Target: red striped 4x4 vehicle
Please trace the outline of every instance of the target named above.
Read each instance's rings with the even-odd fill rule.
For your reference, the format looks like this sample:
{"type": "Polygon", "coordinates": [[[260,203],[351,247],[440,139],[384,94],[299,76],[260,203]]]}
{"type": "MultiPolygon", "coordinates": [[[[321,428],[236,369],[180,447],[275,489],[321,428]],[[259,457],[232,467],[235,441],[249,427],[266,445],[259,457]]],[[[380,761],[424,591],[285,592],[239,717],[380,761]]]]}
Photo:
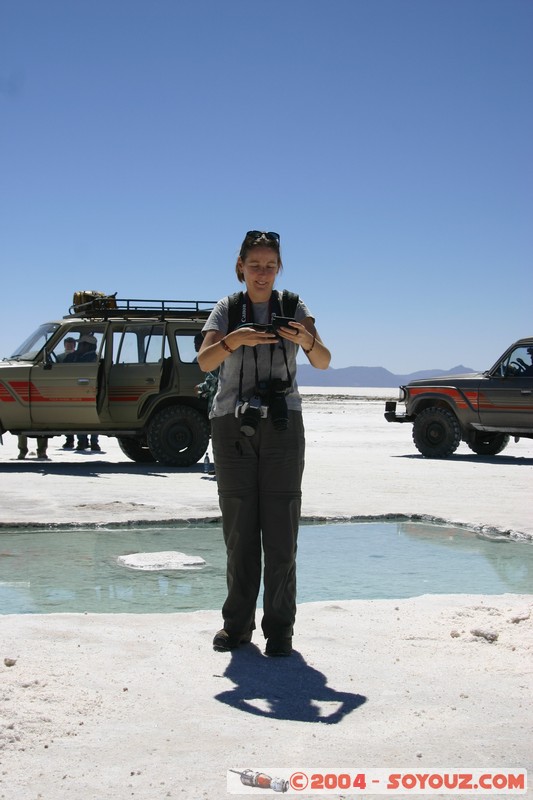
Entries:
{"type": "Polygon", "coordinates": [[[197,338],[214,303],[205,301],[175,301],[123,300],[94,293],[77,293],[69,314],[60,320],[44,323],[9,357],[0,361],[0,436],[5,432],[48,437],[69,434],[101,434],[116,437],[123,452],[134,461],[189,466],[197,462],[207,450],[210,435],[206,400],[199,397],[196,388],[205,378],[197,363],[196,351],[197,338]]]}
{"type": "Polygon", "coordinates": [[[487,372],[416,380],[400,388],[400,402],[405,404],[405,414],[397,414],[395,401],[386,402],[385,417],[389,422],[412,423],[414,444],[422,455],[429,458],[446,458],[455,452],[462,439],[473,452],[482,455],[496,455],[506,447],[511,438],[533,438],[533,337],[516,341],[487,372]]]}

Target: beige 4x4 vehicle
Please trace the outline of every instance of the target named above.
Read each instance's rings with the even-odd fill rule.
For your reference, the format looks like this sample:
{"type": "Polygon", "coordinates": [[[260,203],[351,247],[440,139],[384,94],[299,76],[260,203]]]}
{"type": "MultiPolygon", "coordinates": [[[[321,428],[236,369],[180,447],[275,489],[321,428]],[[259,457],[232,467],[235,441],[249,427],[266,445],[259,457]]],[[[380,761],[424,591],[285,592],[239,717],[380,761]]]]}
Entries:
{"type": "Polygon", "coordinates": [[[206,401],[199,397],[195,387],[205,378],[196,361],[195,337],[199,334],[213,304],[201,301],[124,300],[103,296],[92,298],[71,307],[69,315],[58,321],[44,323],[9,357],[0,361],[0,433],[53,436],[75,433],[95,433],[116,437],[123,452],[134,461],[145,462],[157,461],[167,465],[188,466],[197,462],[207,450],[209,435],[206,401]],[[65,342],[68,338],[76,340],[76,352],[67,354],[65,342]]]}

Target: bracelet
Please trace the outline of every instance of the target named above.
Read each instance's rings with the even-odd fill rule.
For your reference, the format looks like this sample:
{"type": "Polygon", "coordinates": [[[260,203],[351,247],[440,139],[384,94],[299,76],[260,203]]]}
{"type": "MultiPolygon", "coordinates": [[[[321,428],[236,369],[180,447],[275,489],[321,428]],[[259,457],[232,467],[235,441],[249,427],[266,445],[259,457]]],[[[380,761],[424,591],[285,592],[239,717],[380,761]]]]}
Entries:
{"type": "Polygon", "coordinates": [[[311,347],[307,350],[306,351],[303,347],[302,349],[304,349],[304,353],[307,355],[313,350],[316,340],[316,334],[314,334],[313,337],[313,341],[311,347]]]}
{"type": "Polygon", "coordinates": [[[228,353],[234,353],[234,349],[233,351],[227,344],[225,340],[225,338],[224,338],[220,340],[220,343],[223,349],[228,353]]]}

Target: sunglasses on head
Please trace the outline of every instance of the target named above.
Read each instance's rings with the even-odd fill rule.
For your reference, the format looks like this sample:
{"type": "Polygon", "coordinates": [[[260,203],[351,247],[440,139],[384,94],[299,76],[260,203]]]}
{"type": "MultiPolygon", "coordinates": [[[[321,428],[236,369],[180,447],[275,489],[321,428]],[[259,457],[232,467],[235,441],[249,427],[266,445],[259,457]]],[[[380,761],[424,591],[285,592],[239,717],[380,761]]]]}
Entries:
{"type": "Polygon", "coordinates": [[[251,238],[258,239],[264,236],[266,239],[277,242],[279,244],[280,240],[280,236],[278,233],[270,231],[269,232],[256,230],[248,231],[245,238],[251,238]]]}

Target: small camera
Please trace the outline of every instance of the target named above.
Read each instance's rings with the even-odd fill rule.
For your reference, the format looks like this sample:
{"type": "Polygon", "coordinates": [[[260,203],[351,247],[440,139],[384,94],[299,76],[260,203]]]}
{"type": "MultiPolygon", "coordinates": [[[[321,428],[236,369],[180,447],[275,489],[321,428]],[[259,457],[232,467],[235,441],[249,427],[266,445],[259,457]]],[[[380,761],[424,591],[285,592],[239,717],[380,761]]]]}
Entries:
{"type": "Polygon", "coordinates": [[[242,418],[241,423],[240,430],[242,434],[248,437],[253,436],[257,428],[262,417],[262,400],[258,395],[254,395],[247,404],[243,404],[242,418]]]}
{"type": "MultiPolygon", "coordinates": [[[[286,317],[277,315],[273,313],[271,317],[271,329],[275,332],[281,327],[291,328],[289,323],[295,321],[293,317],[286,317]]],[[[294,328],[291,329],[294,331],[294,328]]]]}
{"type": "Polygon", "coordinates": [[[264,402],[268,396],[268,390],[269,386],[267,382],[261,381],[256,388],[255,393],[249,401],[238,403],[236,409],[236,416],[242,414],[240,430],[242,434],[248,437],[253,436],[258,427],[261,418],[266,418],[268,411],[268,405],[264,402]]]}

